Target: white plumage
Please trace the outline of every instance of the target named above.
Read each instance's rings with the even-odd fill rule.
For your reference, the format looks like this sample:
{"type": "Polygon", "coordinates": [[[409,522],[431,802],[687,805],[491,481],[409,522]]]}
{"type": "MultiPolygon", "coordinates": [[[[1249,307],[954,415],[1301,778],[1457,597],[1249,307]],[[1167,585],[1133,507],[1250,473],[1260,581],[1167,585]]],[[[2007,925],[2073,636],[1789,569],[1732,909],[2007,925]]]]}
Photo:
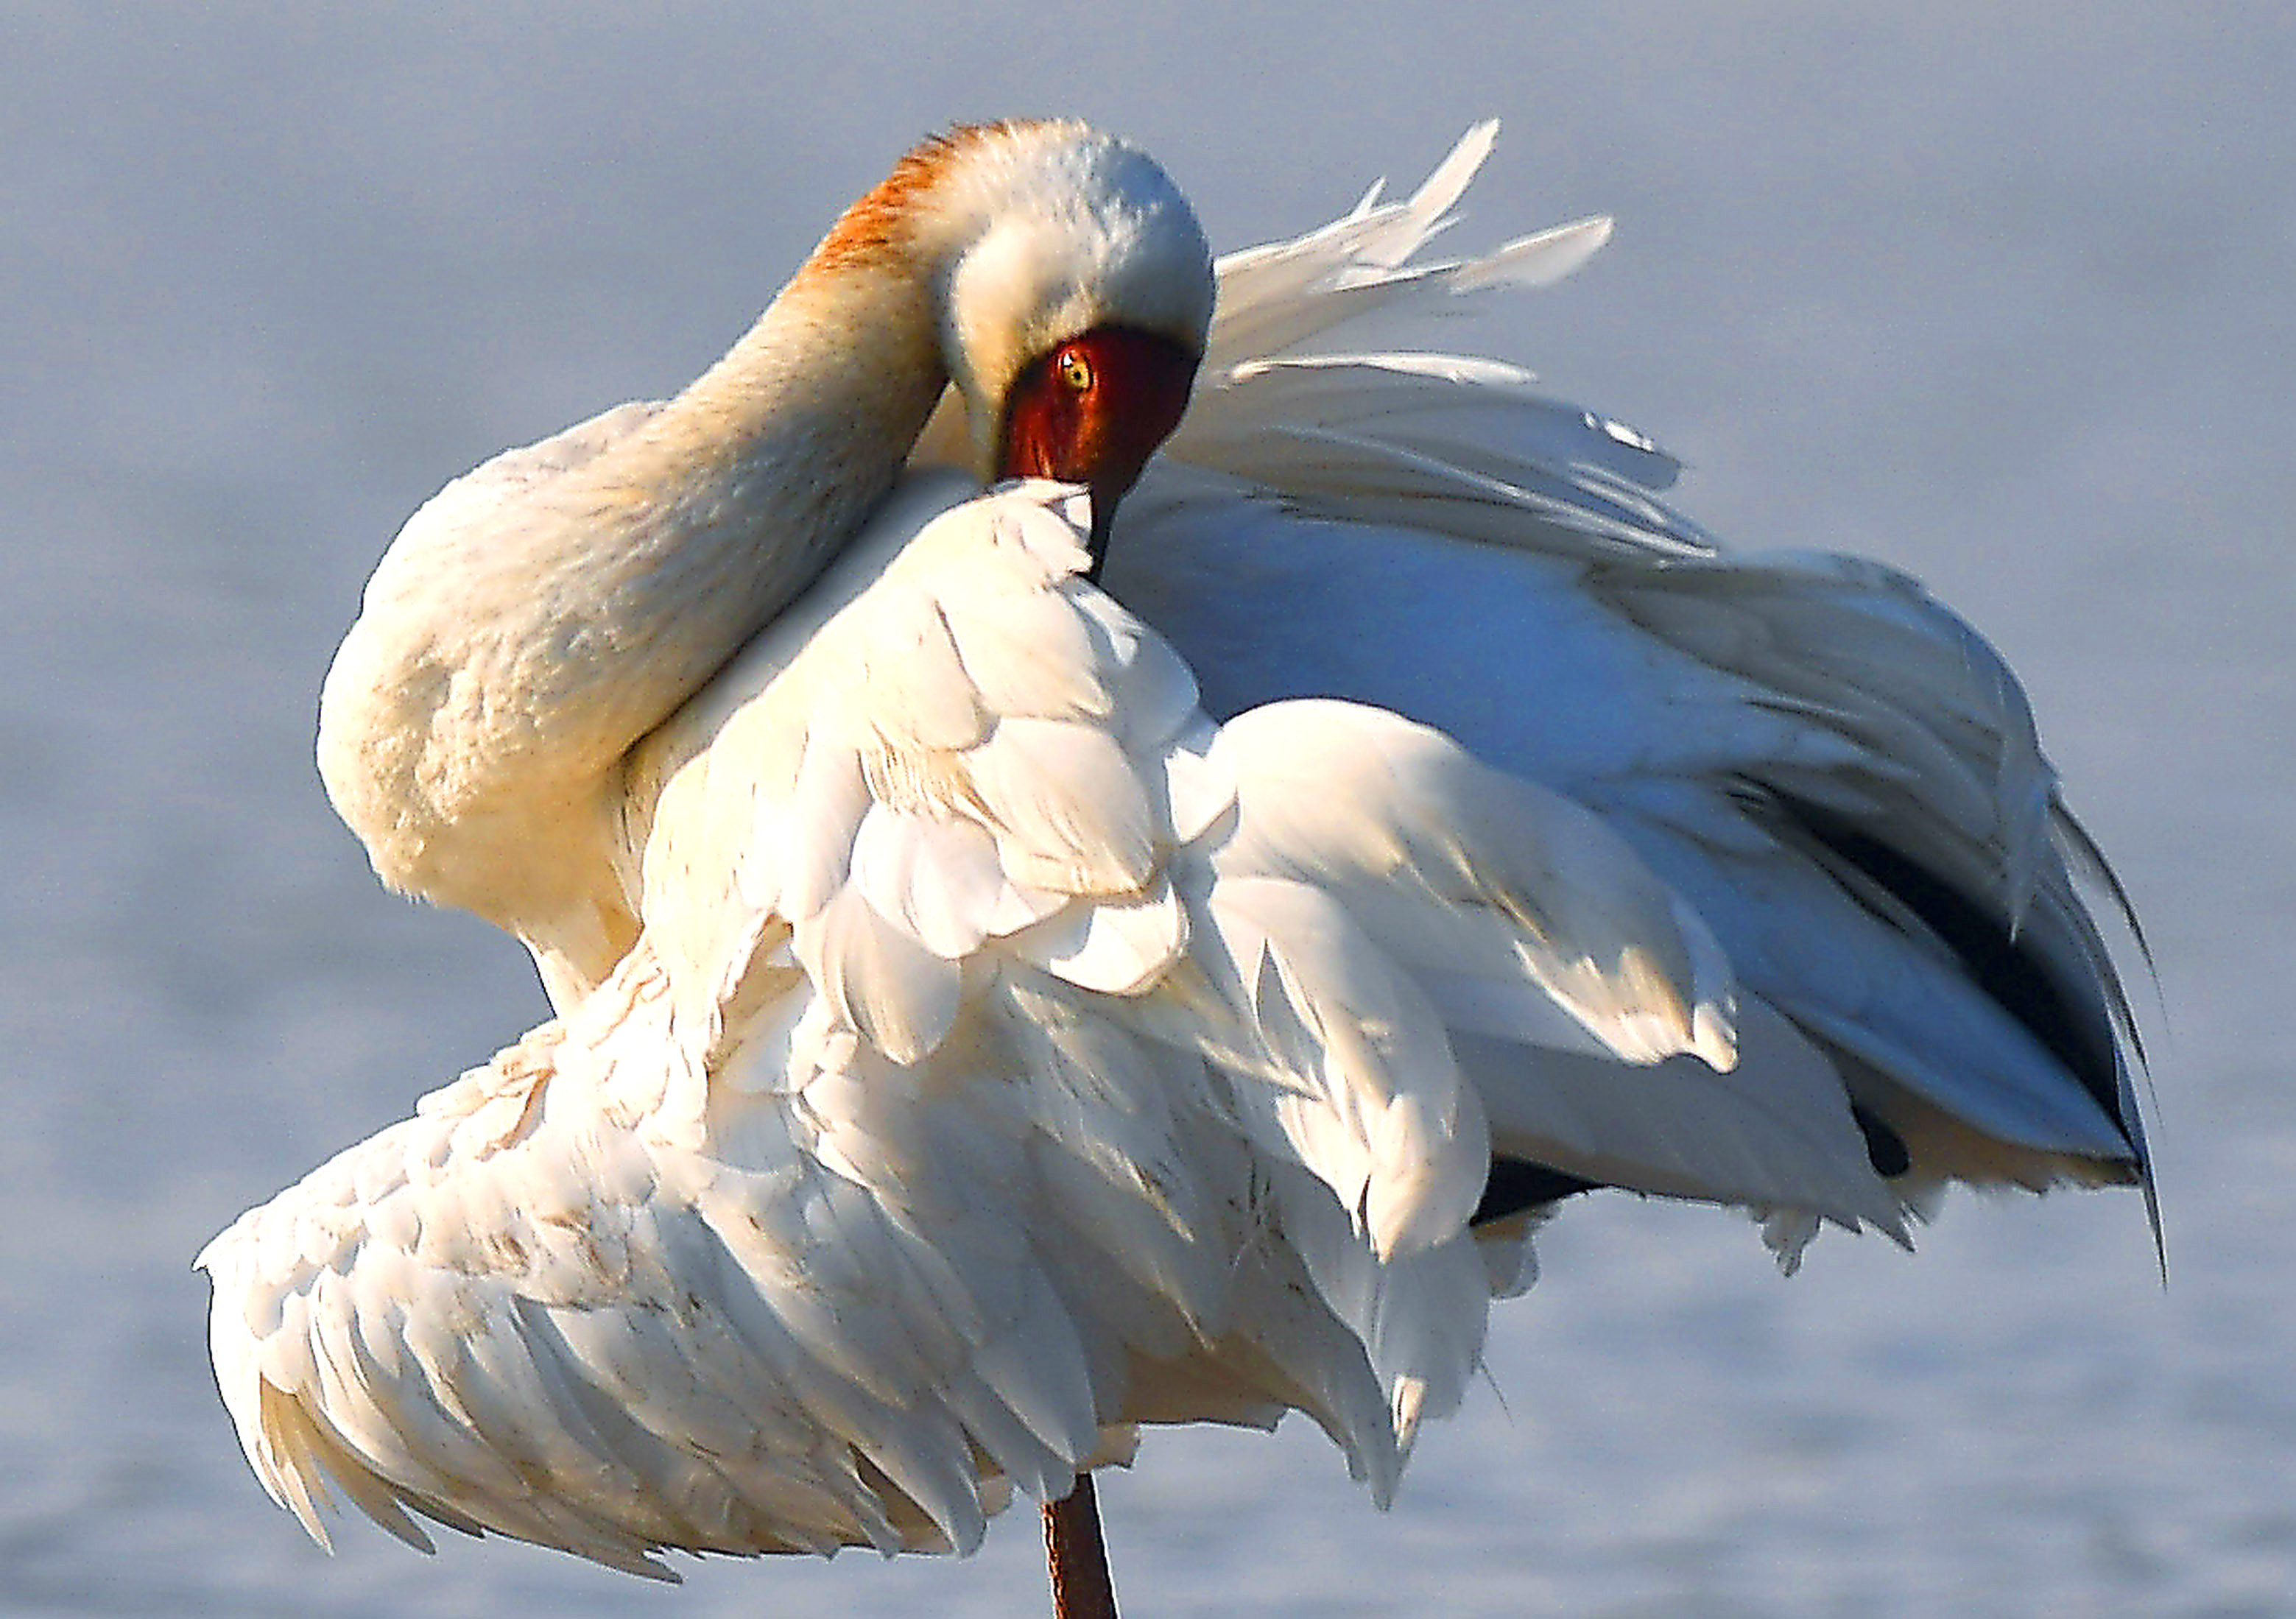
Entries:
{"type": "Polygon", "coordinates": [[[328,683],[328,784],[390,880],[487,913],[532,944],[561,1015],[210,1243],[217,1377],[257,1475],[321,1539],[330,1489],[419,1544],[408,1510],[657,1573],[656,1549],[971,1549],[1013,1487],[1049,1501],[1152,1422],[1314,1417],[1384,1500],[1422,1420],[1455,1404],[1477,1364],[1488,1298],[1525,1279],[1530,1226],[1555,1199],[1591,1182],[1747,1206],[1789,1262],[1820,1221],[1904,1232],[1941,1184],[2143,1181],[2127,1009],[2075,877],[2103,869],[2062,807],[2016,682],[1982,641],[1900,575],[1836,557],[1727,557],[1659,500],[1674,466],[1636,433],[1541,397],[1514,367],[1402,348],[1392,319],[1568,273],[1607,231],[1570,225],[1455,265],[1419,257],[1489,144],[1478,129],[1414,197],[1221,263],[1216,320],[1172,280],[1201,243],[1153,165],[1072,126],[1008,126],[929,146],[859,207],[714,377],[668,406],[627,405],[451,485],[402,535],[328,683]],[[1121,509],[1102,589],[1089,582],[1082,496],[1046,484],[977,495],[1013,373],[1070,333],[1114,317],[1204,345],[1191,412],[1121,509]],[[960,320],[887,289],[887,241],[973,298],[960,320]],[[839,274],[853,266],[912,329],[849,319],[839,274]],[[470,593],[442,576],[507,531],[470,593]],[[835,463],[796,497],[798,450],[835,463]],[[910,475],[865,523],[920,429],[910,475]]]}

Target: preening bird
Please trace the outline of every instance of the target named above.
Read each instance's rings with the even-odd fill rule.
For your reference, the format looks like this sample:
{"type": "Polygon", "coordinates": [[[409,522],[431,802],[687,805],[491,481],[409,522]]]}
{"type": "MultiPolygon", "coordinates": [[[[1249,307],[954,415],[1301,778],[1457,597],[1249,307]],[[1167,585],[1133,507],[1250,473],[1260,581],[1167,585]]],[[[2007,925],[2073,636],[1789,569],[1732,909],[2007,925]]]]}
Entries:
{"type": "Polygon", "coordinates": [[[1475,129],[1418,192],[1217,266],[1180,192],[1144,153],[1074,123],[1006,123],[927,141],[843,217],[747,336],[676,400],[621,406],[454,482],[414,516],[380,566],[325,684],[318,753],[330,794],[389,885],[488,917],[532,950],[558,1015],[236,1223],[207,1247],[217,1378],[256,1474],[317,1538],[335,1494],[426,1549],[414,1515],[660,1574],[660,1551],[970,1550],[1015,1488],[1046,1506],[1070,1612],[1092,1468],[1128,1457],[1141,1424],[1312,1418],[1384,1502],[1423,1421],[1456,1405],[1478,1363],[1490,1298],[1523,1285],[1532,1229],[1569,1198],[1609,1187],[1749,1209],[1789,1265],[1822,1223],[1906,1237],[1944,1185],[2147,1184],[2133,1022],[2085,891],[2127,904],[2060,797],[2017,681],[1981,638],[1902,575],[1840,556],[1728,554],[1662,502],[1676,465],[1635,431],[1545,397],[1512,364],[1406,347],[1397,323],[1575,269],[1608,232],[1590,220],[1452,262],[1425,252],[1492,139],[1475,129]]]}

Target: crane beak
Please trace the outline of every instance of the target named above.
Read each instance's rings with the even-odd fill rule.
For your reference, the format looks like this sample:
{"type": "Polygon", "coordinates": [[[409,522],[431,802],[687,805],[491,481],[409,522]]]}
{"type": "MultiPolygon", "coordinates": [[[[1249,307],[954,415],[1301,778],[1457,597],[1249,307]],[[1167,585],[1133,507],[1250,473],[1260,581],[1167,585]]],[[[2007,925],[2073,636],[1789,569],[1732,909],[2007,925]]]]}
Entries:
{"type": "Polygon", "coordinates": [[[1090,560],[1083,576],[1089,582],[1097,584],[1106,557],[1116,510],[1130,484],[1129,479],[1121,487],[1104,486],[1097,481],[1089,486],[1091,519],[1087,539],[1087,550],[1090,560]]]}

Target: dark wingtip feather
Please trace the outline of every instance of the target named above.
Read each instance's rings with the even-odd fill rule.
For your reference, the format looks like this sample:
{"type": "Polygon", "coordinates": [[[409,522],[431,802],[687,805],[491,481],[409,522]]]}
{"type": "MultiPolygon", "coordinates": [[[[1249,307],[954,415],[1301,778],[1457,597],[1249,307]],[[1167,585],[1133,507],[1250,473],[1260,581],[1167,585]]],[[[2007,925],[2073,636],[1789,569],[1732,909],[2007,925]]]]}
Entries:
{"type": "Polygon", "coordinates": [[[2002,909],[1960,888],[1906,853],[1874,836],[1850,816],[1778,788],[1754,785],[1769,824],[1825,868],[1848,895],[1871,908],[1886,903],[1913,915],[1957,960],[1974,984],[2027,1030],[2118,1126],[2141,1175],[2145,1167],[2141,1132],[2132,1114],[2120,1037],[2129,1028],[2116,977],[2083,985],[2067,984],[2030,941],[2021,937],[2002,909]]]}

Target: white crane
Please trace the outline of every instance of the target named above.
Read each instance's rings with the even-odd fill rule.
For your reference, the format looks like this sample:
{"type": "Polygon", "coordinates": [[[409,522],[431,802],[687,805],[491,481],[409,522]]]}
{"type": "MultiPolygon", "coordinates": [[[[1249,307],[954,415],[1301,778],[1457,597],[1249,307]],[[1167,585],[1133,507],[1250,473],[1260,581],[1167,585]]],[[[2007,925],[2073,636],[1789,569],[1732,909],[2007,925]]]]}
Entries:
{"type": "Polygon", "coordinates": [[[1384,1501],[1423,1420],[1454,1405],[1477,1363],[1489,1297],[1520,1283],[1532,1225],[1574,1192],[1611,1185],[1751,1208],[1788,1263],[1821,1222],[1905,1233],[1943,1184],[2144,1183],[2131,1020],[2076,878],[2105,874],[2059,800],[2017,683],[1988,646],[1902,576],[1836,557],[1727,557],[1657,499],[1674,466],[1633,432],[1543,397],[1510,365],[1355,341],[1370,322],[1568,273],[1606,233],[1588,221],[1453,264],[1421,257],[1491,139],[1477,129],[1416,195],[1218,265],[1171,182],[1137,151],[1071,124],[1007,124],[927,142],[846,215],[747,338],[676,401],[619,408],[450,484],[395,542],[327,682],[319,752],[331,793],[389,883],[488,915],[532,948],[560,1015],[235,1224],[207,1247],[217,1377],[257,1475],[321,1539],[331,1490],[426,1549],[410,1512],[659,1574],[658,1550],[971,1549],[1014,1486],[1047,1505],[1062,1612],[1091,1612],[1089,1469],[1128,1453],[1139,1423],[1313,1417],[1384,1501]]]}

